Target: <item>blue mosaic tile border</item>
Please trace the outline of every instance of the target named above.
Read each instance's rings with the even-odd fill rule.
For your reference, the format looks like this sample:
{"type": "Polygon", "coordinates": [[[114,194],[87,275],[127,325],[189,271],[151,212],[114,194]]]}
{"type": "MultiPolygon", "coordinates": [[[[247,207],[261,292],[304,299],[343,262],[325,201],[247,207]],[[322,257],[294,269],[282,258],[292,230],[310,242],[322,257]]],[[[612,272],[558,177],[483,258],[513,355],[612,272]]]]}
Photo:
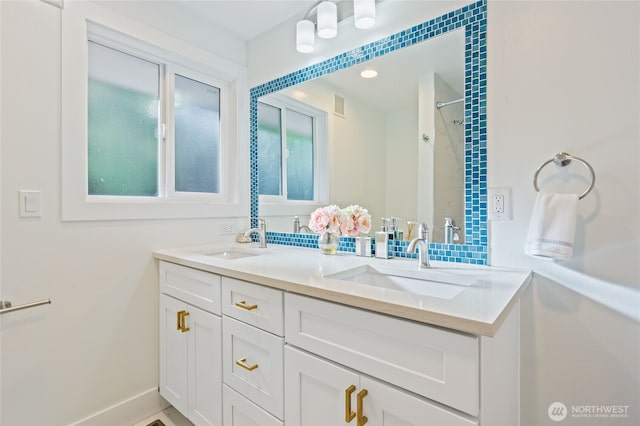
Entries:
{"type": "MultiPolygon", "coordinates": [[[[474,264],[486,264],[482,262],[483,257],[477,246],[450,244],[430,243],[430,259],[439,261],[450,262],[460,262],[474,264]]],[[[318,236],[314,234],[297,234],[268,231],[266,238],[268,244],[273,244],[312,248],[318,249],[318,236]]],[[[410,243],[406,241],[390,241],[388,245],[389,247],[389,252],[393,257],[413,259],[417,258],[417,254],[413,253],[407,253],[407,247],[410,243]]],[[[339,252],[355,253],[355,238],[351,237],[340,237],[340,243],[338,249],[339,252]]],[[[375,248],[372,240],[371,247],[371,253],[375,255],[375,248]]]]}
{"type": "MultiPolygon", "coordinates": [[[[262,96],[360,63],[421,42],[456,29],[465,28],[465,211],[465,245],[430,244],[431,259],[436,260],[477,264],[486,264],[488,259],[487,194],[486,97],[486,44],[487,22],[486,0],[481,0],[377,41],[373,42],[250,89],[250,211],[252,227],[257,226],[258,206],[257,99],[262,96]]],[[[271,243],[305,247],[317,247],[317,236],[309,235],[269,232],[267,240],[271,243]]],[[[416,257],[406,253],[407,242],[394,241],[389,243],[391,251],[395,257],[416,257]]],[[[339,250],[353,252],[354,238],[342,237],[339,250]]]]}

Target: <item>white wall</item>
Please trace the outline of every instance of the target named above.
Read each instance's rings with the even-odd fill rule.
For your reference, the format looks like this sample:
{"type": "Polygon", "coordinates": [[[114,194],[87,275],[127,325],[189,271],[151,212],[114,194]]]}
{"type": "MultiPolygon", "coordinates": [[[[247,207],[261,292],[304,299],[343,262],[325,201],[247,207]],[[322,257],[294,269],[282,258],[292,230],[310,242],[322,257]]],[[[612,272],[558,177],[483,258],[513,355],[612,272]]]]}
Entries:
{"type": "Polygon", "coordinates": [[[418,152],[417,146],[420,142],[418,135],[418,110],[417,106],[388,112],[386,119],[387,126],[386,133],[386,181],[385,217],[399,217],[398,227],[406,233],[407,227],[406,222],[420,220],[417,216],[418,185],[417,178],[418,160],[417,156],[418,152]]]}
{"type": "MultiPolygon", "coordinates": [[[[567,419],[560,424],[572,425],[609,424],[638,424],[640,420],[640,270],[639,265],[640,215],[639,128],[640,106],[640,2],[490,2],[489,8],[488,56],[489,187],[512,187],[514,221],[491,223],[491,260],[493,264],[518,266],[533,269],[536,275],[522,302],[522,405],[523,425],[556,424],[548,418],[546,410],[552,402],[561,401],[570,409],[575,405],[631,405],[627,419],[567,419]],[[594,191],[580,202],[575,254],[571,261],[553,264],[526,257],[522,249],[535,196],[532,181],[533,173],[539,165],[562,150],[587,160],[595,170],[597,177],[594,191]]],[[[587,185],[583,179],[575,178],[561,181],[548,189],[581,191],[587,185]]],[[[561,172],[548,165],[549,176],[561,172]]]]}
{"type": "MultiPolygon", "coordinates": [[[[52,305],[2,316],[2,336],[1,425],[59,425],[72,423],[147,391],[154,396],[158,383],[158,290],[156,266],[151,256],[153,249],[210,243],[217,240],[220,221],[206,220],[127,221],[62,223],[60,217],[60,12],[56,7],[35,1],[1,2],[1,112],[1,194],[2,296],[18,304],[51,297],[52,305]],[[18,219],[18,189],[42,190],[42,217],[38,219],[18,219]]],[[[106,424],[130,424],[149,415],[143,410],[158,408],[150,403],[135,413],[136,418],[123,418],[106,424]]],[[[227,50],[217,52],[231,58],[235,53],[230,45],[227,50]]],[[[246,219],[231,219],[239,226],[247,226],[246,219]]]]}
{"type": "MultiPolygon", "coordinates": [[[[536,277],[523,298],[521,317],[522,335],[522,425],[556,424],[546,415],[549,404],[558,400],[568,405],[631,405],[628,418],[607,420],[607,424],[637,424],[640,419],[640,390],[639,265],[640,212],[639,170],[639,42],[640,14],[638,2],[561,2],[489,1],[488,58],[489,185],[512,187],[514,221],[490,224],[491,264],[532,268],[536,277]],[[541,163],[563,149],[589,161],[598,173],[594,192],[580,202],[576,253],[572,261],[557,265],[540,262],[523,255],[523,246],[535,193],[532,187],[532,174],[541,163]]],[[[375,32],[357,33],[345,22],[337,39],[320,42],[317,54],[299,55],[294,48],[294,21],[248,43],[247,49],[250,87],[428,19],[454,7],[451,3],[387,0],[379,10],[379,25],[375,32]]],[[[568,419],[561,424],[602,424],[602,419],[568,419]]],[[[578,178],[563,183],[563,189],[578,190],[585,183],[578,178]]]]}

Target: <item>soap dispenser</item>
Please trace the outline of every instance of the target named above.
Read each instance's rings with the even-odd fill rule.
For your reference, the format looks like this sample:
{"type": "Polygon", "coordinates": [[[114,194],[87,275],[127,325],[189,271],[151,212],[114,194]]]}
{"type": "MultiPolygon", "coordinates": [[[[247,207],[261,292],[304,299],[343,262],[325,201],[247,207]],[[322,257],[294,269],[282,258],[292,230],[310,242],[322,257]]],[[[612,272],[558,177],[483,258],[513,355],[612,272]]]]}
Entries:
{"type": "Polygon", "coordinates": [[[388,218],[382,218],[382,225],[380,231],[375,233],[375,256],[378,258],[389,259],[390,257],[388,244],[390,239],[390,236],[388,226],[388,218]]]}
{"type": "Polygon", "coordinates": [[[392,237],[389,237],[394,240],[403,241],[404,239],[403,231],[398,229],[397,220],[399,219],[395,217],[391,217],[391,233],[392,237]]]}

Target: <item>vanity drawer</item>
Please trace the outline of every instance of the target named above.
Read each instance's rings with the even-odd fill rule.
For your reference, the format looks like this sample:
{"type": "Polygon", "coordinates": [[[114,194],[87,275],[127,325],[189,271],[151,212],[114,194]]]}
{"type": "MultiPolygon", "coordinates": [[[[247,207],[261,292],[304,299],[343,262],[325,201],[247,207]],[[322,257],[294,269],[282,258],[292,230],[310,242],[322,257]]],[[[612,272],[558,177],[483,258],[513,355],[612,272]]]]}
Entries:
{"type": "Polygon", "coordinates": [[[395,385],[475,416],[479,411],[479,345],[478,338],[397,318],[288,293],[285,296],[285,333],[287,343],[299,347],[395,385]]]}
{"type": "Polygon", "coordinates": [[[224,314],[279,336],[283,336],[284,327],[283,298],[283,292],[278,290],[230,278],[222,277],[222,310],[224,314]]]}
{"type": "Polygon", "coordinates": [[[283,397],[284,388],[283,367],[284,339],[223,315],[223,382],[256,404],[280,419],[283,418],[283,397]]]}
{"type": "Polygon", "coordinates": [[[183,301],[217,315],[221,315],[221,277],[218,275],[182,266],[167,262],[159,261],[159,272],[160,292],[170,295],[183,301]]]}
{"type": "Polygon", "coordinates": [[[274,417],[254,404],[250,401],[227,386],[223,384],[223,424],[226,426],[283,426],[283,422],[274,417]]]}

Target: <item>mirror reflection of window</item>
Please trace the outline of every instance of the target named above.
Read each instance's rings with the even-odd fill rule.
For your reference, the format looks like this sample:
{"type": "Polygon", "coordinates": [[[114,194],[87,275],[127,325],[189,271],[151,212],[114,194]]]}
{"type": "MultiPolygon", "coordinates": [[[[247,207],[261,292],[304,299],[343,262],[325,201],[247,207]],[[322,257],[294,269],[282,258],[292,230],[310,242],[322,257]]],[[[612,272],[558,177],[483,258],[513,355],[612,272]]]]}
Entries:
{"type": "Polygon", "coordinates": [[[277,196],[282,195],[282,137],[281,110],[278,108],[259,101],[258,106],[258,161],[260,166],[258,171],[259,185],[259,195],[272,195],[277,196]]]}
{"type": "Polygon", "coordinates": [[[262,102],[258,102],[258,163],[259,195],[264,196],[270,196],[279,197],[282,202],[289,201],[316,201],[317,157],[318,144],[324,143],[318,140],[318,117],[324,113],[320,111],[314,112],[310,106],[299,107],[295,101],[283,104],[262,102]]]}
{"type": "Polygon", "coordinates": [[[310,201],[314,199],[314,142],[313,131],[314,123],[313,117],[287,109],[286,117],[287,127],[286,137],[287,161],[287,200],[305,200],[310,201]]]}

